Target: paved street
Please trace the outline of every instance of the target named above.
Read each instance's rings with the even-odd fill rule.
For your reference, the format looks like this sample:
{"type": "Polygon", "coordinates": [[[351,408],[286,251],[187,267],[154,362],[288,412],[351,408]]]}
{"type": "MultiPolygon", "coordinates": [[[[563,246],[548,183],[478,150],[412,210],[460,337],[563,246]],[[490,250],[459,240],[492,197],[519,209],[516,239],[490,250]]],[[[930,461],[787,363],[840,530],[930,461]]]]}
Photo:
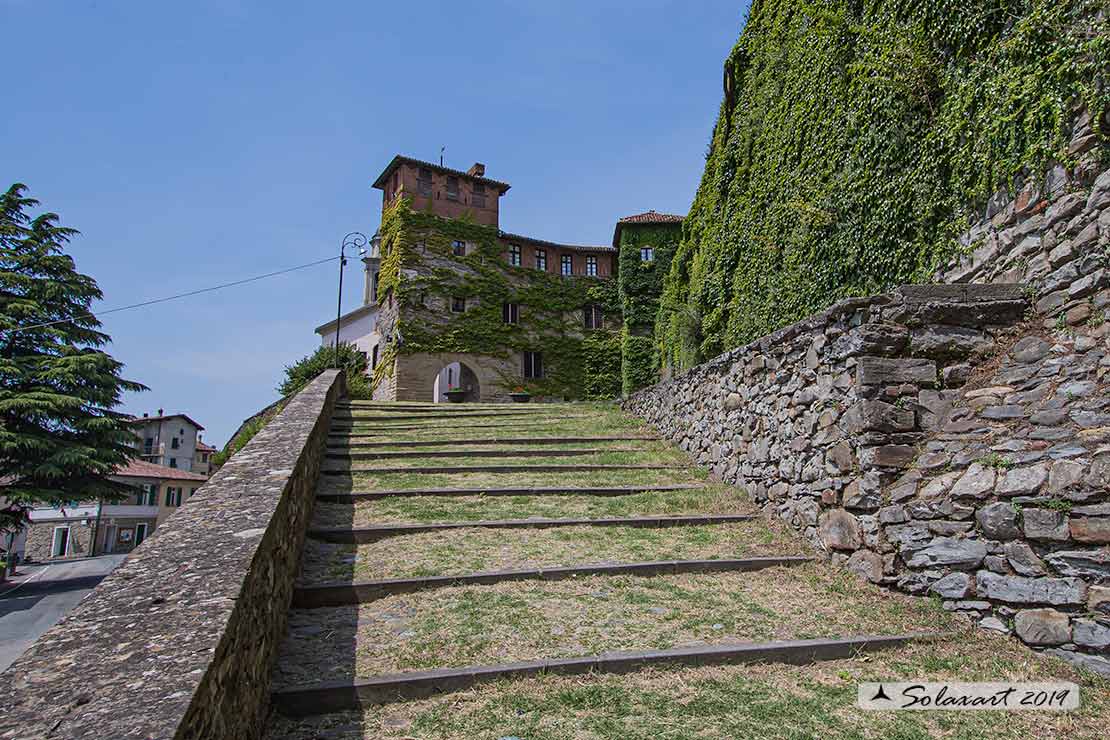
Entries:
{"type": "Polygon", "coordinates": [[[126,555],[107,555],[99,557],[39,565],[22,566],[18,569],[20,574],[18,583],[0,585],[0,671],[6,670],[39,636],[56,623],[100,581],[124,559],[126,555]]]}

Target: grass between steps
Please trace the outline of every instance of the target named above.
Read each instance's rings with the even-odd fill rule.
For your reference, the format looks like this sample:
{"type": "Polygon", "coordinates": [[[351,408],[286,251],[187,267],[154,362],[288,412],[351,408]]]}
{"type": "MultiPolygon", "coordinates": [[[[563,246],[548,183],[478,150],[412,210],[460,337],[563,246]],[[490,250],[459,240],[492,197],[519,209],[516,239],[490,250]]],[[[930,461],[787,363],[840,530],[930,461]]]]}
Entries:
{"type": "Polygon", "coordinates": [[[750,513],[756,510],[745,494],[735,487],[709,484],[707,488],[675,491],[653,491],[624,496],[469,496],[447,497],[395,497],[374,501],[360,501],[353,504],[317,503],[314,514],[314,526],[323,527],[367,526],[375,524],[410,522],[450,522],[489,519],[554,518],[600,518],[651,515],[750,513]]]}
{"type": "Polygon", "coordinates": [[[1110,681],[1078,672],[1056,659],[1040,657],[1007,638],[965,626],[951,641],[913,645],[863,656],[806,666],[762,665],[650,670],[633,674],[537,678],[496,683],[436,698],[372,707],[363,712],[339,713],[296,721],[273,714],[267,740],[402,738],[429,740],[517,737],[528,740],[666,740],[762,738],[772,740],[896,738],[902,740],[937,738],[1021,740],[1028,738],[1104,739],[1110,716],[1110,681]],[[1068,680],[1080,682],[1082,703],[1077,712],[864,712],[854,707],[858,682],[879,680],[1033,681],[1068,680]]]}
{"type": "Polygon", "coordinates": [[[574,466],[603,464],[610,465],[672,465],[691,466],[689,458],[679,450],[665,448],[654,450],[599,450],[591,454],[560,457],[536,457],[524,451],[514,456],[494,458],[482,457],[468,457],[465,453],[447,458],[416,457],[396,459],[372,460],[353,460],[329,459],[326,463],[327,470],[349,470],[357,474],[360,468],[388,468],[401,474],[410,467],[445,466],[495,465],[527,466],[532,465],[566,465],[568,472],[574,473],[574,466]]]}
{"type": "Polygon", "coordinates": [[[957,627],[957,620],[930,601],[889,594],[873,597],[869,588],[849,574],[816,563],[747,573],[693,574],[651,577],[586,577],[571,581],[503,583],[490,586],[467,586],[390,597],[367,605],[293,611],[278,675],[280,682],[292,685],[405,671],[592,655],[614,650],[648,650],[709,644],[815,638],[860,634],[925,632],[957,627]]]}
{"type": "Polygon", "coordinates": [[[690,559],[716,559],[800,553],[798,545],[780,530],[774,530],[758,519],[734,524],[656,528],[612,527],[571,527],[547,529],[467,529],[406,535],[402,541],[394,538],[355,546],[312,541],[306,543],[301,579],[303,583],[452,575],[487,570],[524,569],[585,564],[690,559]]]}
{"type": "Polygon", "coordinates": [[[665,485],[703,482],[709,477],[707,472],[696,467],[680,470],[630,470],[531,472],[491,474],[485,473],[434,474],[397,472],[375,474],[357,473],[350,477],[342,476],[330,478],[323,483],[322,490],[333,491],[362,491],[437,488],[462,488],[473,489],[515,487],[556,487],[665,485]]]}

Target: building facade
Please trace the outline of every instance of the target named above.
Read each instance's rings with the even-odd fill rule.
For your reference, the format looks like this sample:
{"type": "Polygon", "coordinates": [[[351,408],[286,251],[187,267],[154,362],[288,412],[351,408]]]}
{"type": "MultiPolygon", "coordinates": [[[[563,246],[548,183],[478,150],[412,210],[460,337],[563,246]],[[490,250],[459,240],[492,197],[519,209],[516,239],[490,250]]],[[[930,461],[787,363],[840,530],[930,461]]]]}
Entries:
{"type": "Polygon", "coordinates": [[[109,478],[132,487],[133,491],[125,500],[113,503],[90,501],[75,502],[72,506],[35,508],[30,513],[30,524],[26,529],[22,549],[16,548],[22,559],[39,561],[80,557],[111,553],[129,552],[136,547],[195,493],[206,480],[205,476],[140,460],[135,460],[109,478]]]}
{"type": "MultiPolygon", "coordinates": [[[[500,227],[501,200],[511,185],[486,176],[486,167],[478,162],[465,171],[396,155],[372,185],[382,191],[381,224],[364,259],[363,305],[340,318],[337,337],[367,355],[375,400],[443,401],[450,390],[467,401],[505,401],[520,391],[540,400],[616,397],[643,384],[654,367],[635,363],[645,344],[651,347],[651,329],[642,316],[658,307],[658,293],[681,229],[682,217],[651,211],[619,220],[611,245],[572,245],[504,231],[500,227]],[[617,282],[627,251],[637,256],[628,286],[617,282]],[[625,331],[625,305],[633,309],[636,325],[625,331]],[[626,360],[635,365],[631,371],[621,369],[626,360]]],[[[325,347],[336,342],[336,320],[315,329],[325,347]]]]}
{"type": "Polygon", "coordinates": [[[164,414],[162,409],[158,409],[157,414],[153,416],[146,414],[132,420],[131,426],[137,436],[135,446],[139,453],[139,459],[157,465],[192,472],[202,470],[207,475],[208,464],[198,460],[197,449],[203,427],[185,414],[164,414]]]}

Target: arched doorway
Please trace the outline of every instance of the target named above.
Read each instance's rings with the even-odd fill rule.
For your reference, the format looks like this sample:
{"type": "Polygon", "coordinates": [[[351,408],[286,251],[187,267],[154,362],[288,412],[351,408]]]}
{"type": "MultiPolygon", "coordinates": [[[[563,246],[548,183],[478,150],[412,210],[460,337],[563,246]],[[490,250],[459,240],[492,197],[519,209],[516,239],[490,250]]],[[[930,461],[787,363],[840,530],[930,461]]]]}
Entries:
{"type": "Polygon", "coordinates": [[[463,402],[478,402],[481,397],[478,376],[469,366],[461,362],[453,362],[444,366],[437,375],[433,384],[433,403],[443,403],[448,400],[445,394],[450,390],[460,390],[464,392],[463,402]]]}

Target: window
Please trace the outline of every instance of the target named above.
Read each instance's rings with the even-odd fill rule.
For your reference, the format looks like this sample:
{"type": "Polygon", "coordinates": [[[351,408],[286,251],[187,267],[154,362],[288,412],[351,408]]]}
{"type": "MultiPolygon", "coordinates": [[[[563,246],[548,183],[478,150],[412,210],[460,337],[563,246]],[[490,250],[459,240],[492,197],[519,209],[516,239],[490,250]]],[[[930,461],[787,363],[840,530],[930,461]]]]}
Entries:
{"type": "Polygon", "coordinates": [[[168,507],[177,507],[181,505],[182,489],[178,487],[167,487],[165,494],[165,505],[168,507]]]}
{"type": "Polygon", "coordinates": [[[640,251],[641,261],[644,262],[654,262],[654,251],[653,247],[648,246],[646,247],[642,247],[640,251]]]}
{"type": "Polygon", "coordinates": [[[472,206],[484,208],[486,206],[485,193],[485,184],[477,181],[473,186],[471,202],[472,206]]]}
{"type": "Polygon", "coordinates": [[[464,297],[456,297],[451,298],[451,311],[457,313],[463,313],[466,309],[466,302],[464,297]]]}
{"type": "Polygon", "coordinates": [[[519,304],[513,303],[503,303],[503,322],[507,324],[517,324],[519,320],[519,304]]]}
{"type": "Polygon", "coordinates": [[[542,353],[538,352],[527,352],[526,350],[523,354],[523,376],[526,378],[538,379],[543,377],[543,372],[542,353]]]}
{"type": "Polygon", "coordinates": [[[568,276],[573,274],[573,259],[571,255],[563,255],[561,258],[561,275],[568,276]]]}
{"type": "Polygon", "coordinates": [[[522,266],[522,256],[521,247],[515,244],[511,244],[509,250],[509,263],[513,266],[522,266]]]}
{"type": "Polygon", "coordinates": [[[432,173],[430,169],[424,168],[420,168],[417,181],[418,193],[425,196],[431,196],[432,192],[432,173]]]}
{"type": "Polygon", "coordinates": [[[459,198],[459,180],[457,176],[447,176],[446,191],[447,199],[457,201],[459,198]]]}
{"type": "Polygon", "coordinates": [[[589,276],[597,276],[597,256],[586,256],[586,274],[589,276]]]}
{"type": "Polygon", "coordinates": [[[141,544],[145,539],[147,535],[148,525],[145,523],[138,523],[136,526],[135,543],[135,547],[141,544]]]}
{"type": "Polygon", "coordinates": [[[173,457],[172,457],[170,458],[169,459],[169,467],[172,468],[177,468],[177,458],[173,457]]]}
{"type": "Polygon", "coordinates": [[[376,367],[378,363],[379,351],[379,345],[375,344],[371,351],[371,362],[370,367],[372,372],[376,367]]]}
{"type": "Polygon", "coordinates": [[[152,454],[154,439],[148,436],[144,441],[144,454],[152,454]]]}
{"type": "Polygon", "coordinates": [[[171,448],[176,450],[180,448],[180,442],[179,438],[175,437],[171,439],[171,448]]]}
{"type": "Polygon", "coordinates": [[[142,506],[157,506],[157,486],[150,484],[142,484],[138,503],[142,506]]]}
{"type": "Polygon", "coordinates": [[[546,250],[538,249],[535,252],[535,269],[546,272],[547,268],[547,259],[546,250]]]}
{"type": "Polygon", "coordinates": [[[603,316],[601,306],[597,305],[588,305],[584,307],[584,328],[589,329],[598,329],[602,328],[603,320],[603,316]]]}
{"type": "Polygon", "coordinates": [[[461,257],[466,255],[466,242],[459,240],[454,240],[452,243],[452,251],[454,256],[461,257]]]}

